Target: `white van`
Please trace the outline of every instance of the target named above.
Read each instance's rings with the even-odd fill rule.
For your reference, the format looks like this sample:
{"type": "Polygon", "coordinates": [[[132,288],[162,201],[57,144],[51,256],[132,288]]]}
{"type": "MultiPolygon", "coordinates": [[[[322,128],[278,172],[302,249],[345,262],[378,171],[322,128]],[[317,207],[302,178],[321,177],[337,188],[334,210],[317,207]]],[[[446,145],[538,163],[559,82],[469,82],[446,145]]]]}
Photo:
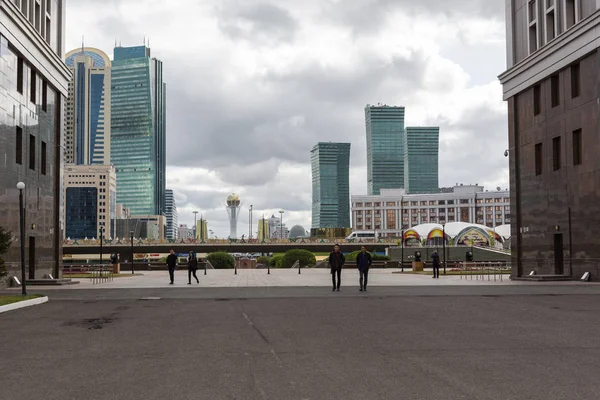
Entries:
{"type": "Polygon", "coordinates": [[[375,239],[375,232],[371,231],[356,231],[351,233],[347,238],[346,236],[346,240],[355,239],[375,239]]]}

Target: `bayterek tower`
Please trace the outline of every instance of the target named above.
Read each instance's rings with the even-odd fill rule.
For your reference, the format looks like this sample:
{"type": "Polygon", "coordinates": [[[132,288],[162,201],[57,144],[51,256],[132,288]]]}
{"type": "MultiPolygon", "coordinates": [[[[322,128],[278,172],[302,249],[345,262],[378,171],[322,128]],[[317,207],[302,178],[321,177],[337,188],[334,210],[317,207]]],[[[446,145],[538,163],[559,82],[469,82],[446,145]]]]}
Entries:
{"type": "Polygon", "coordinates": [[[233,193],[227,197],[226,206],[229,218],[230,226],[230,238],[234,239],[237,238],[237,225],[239,213],[241,202],[240,197],[234,193],[233,193]]]}

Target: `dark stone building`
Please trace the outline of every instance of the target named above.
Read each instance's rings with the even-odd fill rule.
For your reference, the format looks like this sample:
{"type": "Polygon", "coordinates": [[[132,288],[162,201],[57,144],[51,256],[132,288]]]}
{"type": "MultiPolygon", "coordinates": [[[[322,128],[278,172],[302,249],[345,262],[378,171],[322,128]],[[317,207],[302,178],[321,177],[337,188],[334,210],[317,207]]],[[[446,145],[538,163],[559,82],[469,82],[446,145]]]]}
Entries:
{"type": "Polygon", "coordinates": [[[507,50],[508,70],[500,76],[505,99],[508,103],[509,133],[509,147],[511,188],[513,276],[522,276],[534,271],[538,274],[563,275],[579,278],[585,272],[590,272],[593,280],[600,280],[600,220],[596,214],[600,207],[600,0],[507,0],[507,50]]]}
{"type": "Polygon", "coordinates": [[[18,182],[24,182],[25,215],[25,260],[29,278],[39,278],[48,273],[59,275],[59,262],[62,257],[61,185],[62,179],[62,137],[63,105],[70,73],[62,60],[64,45],[65,2],[61,0],[0,0],[0,215],[0,225],[13,233],[13,243],[7,254],[2,256],[9,268],[9,275],[17,275],[20,268],[19,203],[18,182]]]}

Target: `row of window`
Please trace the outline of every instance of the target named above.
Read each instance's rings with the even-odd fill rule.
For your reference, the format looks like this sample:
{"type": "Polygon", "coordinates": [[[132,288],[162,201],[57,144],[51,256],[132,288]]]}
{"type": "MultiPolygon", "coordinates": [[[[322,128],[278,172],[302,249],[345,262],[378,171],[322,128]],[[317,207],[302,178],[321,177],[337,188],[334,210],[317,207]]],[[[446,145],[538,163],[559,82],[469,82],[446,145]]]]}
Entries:
{"type": "Polygon", "coordinates": [[[566,31],[576,24],[581,18],[581,7],[580,0],[530,0],[528,4],[528,33],[529,39],[528,48],[530,55],[546,44],[550,42],[562,33],[566,31]]]}
{"type": "MultiPolygon", "coordinates": [[[[576,166],[582,164],[582,151],[583,147],[582,140],[582,129],[574,130],[571,135],[573,156],[573,165],[576,166]]],[[[561,169],[562,165],[561,152],[562,146],[561,142],[562,142],[561,136],[557,136],[552,139],[552,165],[553,171],[557,171],[561,169]]],[[[543,174],[543,143],[537,143],[535,146],[535,175],[538,176],[543,174]]]]}
{"type": "MultiPolygon", "coordinates": [[[[23,166],[23,152],[24,148],[23,144],[24,138],[22,127],[16,126],[16,163],[23,166]]],[[[36,171],[36,137],[30,133],[29,138],[29,169],[36,171]]],[[[40,173],[45,176],[47,172],[47,144],[41,140],[41,152],[40,173]]]]}
{"type": "MultiPolygon", "coordinates": [[[[41,104],[43,112],[47,112],[48,94],[48,82],[40,75],[36,71],[31,65],[28,65],[30,73],[30,78],[29,97],[31,102],[37,105],[40,100],[38,97],[38,85],[41,84],[42,91],[41,96],[41,104]]],[[[20,94],[24,94],[24,79],[25,61],[23,57],[19,56],[17,62],[17,90],[20,94]]]]}
{"type": "Polygon", "coordinates": [[[45,8],[37,1],[25,0],[13,0],[13,3],[19,7],[21,11],[29,21],[46,41],[49,45],[51,41],[51,19],[50,17],[52,8],[51,5],[52,4],[51,0],[45,0],[45,8]]]}
{"type": "MultiPolygon", "coordinates": [[[[393,207],[402,203],[402,206],[412,207],[419,206],[423,206],[450,205],[454,205],[455,201],[453,200],[431,200],[429,201],[415,201],[407,202],[409,201],[399,202],[358,202],[354,203],[354,207],[380,207],[384,205],[388,207],[393,207]]],[[[507,197],[505,198],[490,198],[484,199],[478,198],[476,202],[477,204],[492,203],[501,203],[508,202],[511,200],[507,197]]],[[[473,202],[469,199],[460,199],[456,204],[470,204],[473,202]]]]}
{"type": "MultiPolygon", "coordinates": [[[[569,68],[570,72],[571,94],[572,99],[579,97],[581,89],[580,64],[578,63],[574,63],[569,68]]],[[[560,76],[558,72],[550,77],[550,87],[551,107],[553,108],[559,106],[561,101],[560,96],[560,76]]],[[[534,116],[541,114],[542,102],[541,83],[537,83],[533,88],[533,106],[534,116]]]]}

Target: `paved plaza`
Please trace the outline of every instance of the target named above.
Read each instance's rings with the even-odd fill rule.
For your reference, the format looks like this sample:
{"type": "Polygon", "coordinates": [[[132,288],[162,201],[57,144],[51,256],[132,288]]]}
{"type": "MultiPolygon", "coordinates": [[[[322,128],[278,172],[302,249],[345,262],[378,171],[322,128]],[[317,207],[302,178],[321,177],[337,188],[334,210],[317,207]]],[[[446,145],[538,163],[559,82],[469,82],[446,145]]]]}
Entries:
{"type": "Polygon", "coordinates": [[[600,392],[600,285],[575,282],[544,284],[508,281],[460,281],[460,277],[448,276],[433,280],[430,276],[392,274],[390,270],[373,270],[371,290],[360,293],[352,270],[346,271],[341,292],[331,292],[328,271],[320,270],[303,271],[275,270],[268,276],[264,270],[240,270],[237,276],[231,271],[208,271],[208,276],[200,276],[201,285],[187,285],[180,271],[176,285],[169,286],[166,272],[150,272],[97,285],[88,282],[57,288],[30,288],[31,292],[44,293],[51,297],[49,303],[0,315],[0,349],[3,367],[0,376],[1,400],[26,399],[62,400],[67,399],[131,400],[178,399],[303,400],[340,399],[419,399],[520,400],[597,399],[600,392]]]}

